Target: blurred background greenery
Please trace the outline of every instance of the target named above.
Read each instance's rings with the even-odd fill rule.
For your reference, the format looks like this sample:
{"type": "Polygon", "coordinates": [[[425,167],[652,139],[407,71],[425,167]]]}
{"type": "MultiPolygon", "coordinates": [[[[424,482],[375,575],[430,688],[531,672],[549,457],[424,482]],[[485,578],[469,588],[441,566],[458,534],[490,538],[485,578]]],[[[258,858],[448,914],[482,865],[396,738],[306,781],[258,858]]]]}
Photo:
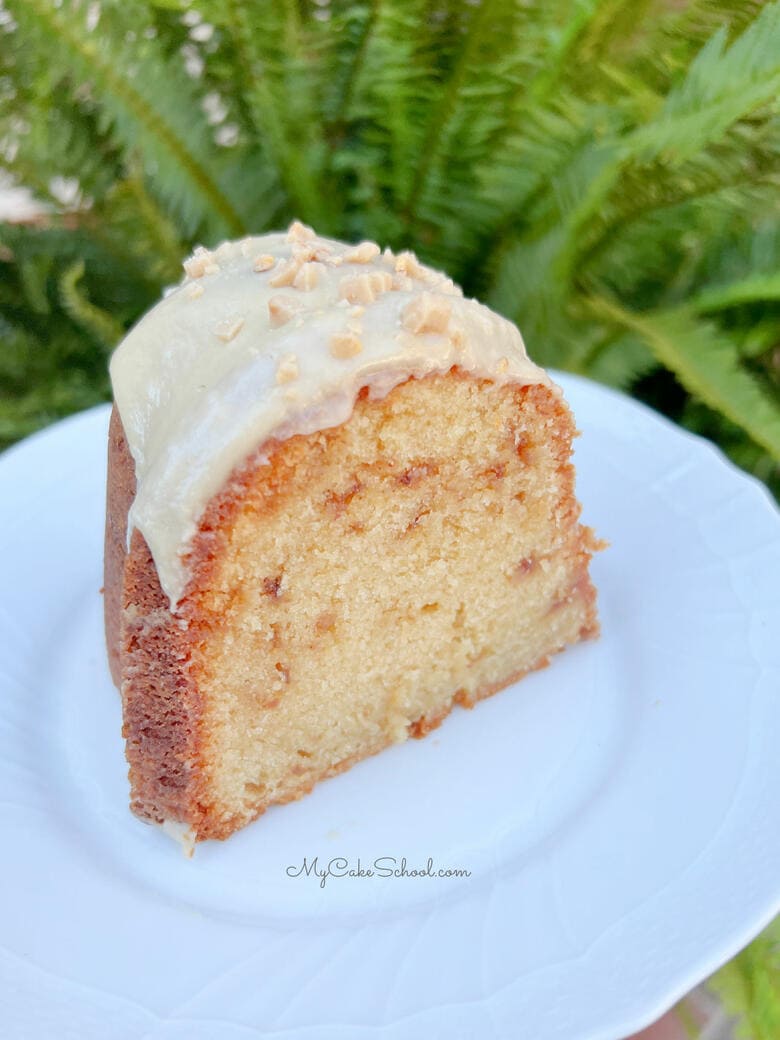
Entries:
{"type": "MultiPolygon", "coordinates": [[[[780,496],[780,4],[744,0],[231,0],[0,0],[0,177],[28,192],[26,212],[0,223],[0,447],[56,419],[110,397],[105,359],[126,328],[180,276],[182,259],[194,245],[284,226],[296,216],[325,234],[412,249],[521,326],[533,358],[623,388],[716,443],[780,496]]],[[[778,934],[776,928],[726,970],[725,987],[758,1040],[780,1038],[778,934]]]]}
{"type": "Polygon", "coordinates": [[[180,262],[193,245],[283,225],[296,216],[325,233],[413,249],[521,326],[534,359],[627,389],[686,426],[715,440],[740,465],[780,491],[780,5],[746,0],[373,0],[203,0],[1,0],[0,5],[0,167],[42,207],[32,219],[0,223],[0,444],[6,444],[61,416],[109,397],[105,358],[122,333],[180,274],[180,262]]]}

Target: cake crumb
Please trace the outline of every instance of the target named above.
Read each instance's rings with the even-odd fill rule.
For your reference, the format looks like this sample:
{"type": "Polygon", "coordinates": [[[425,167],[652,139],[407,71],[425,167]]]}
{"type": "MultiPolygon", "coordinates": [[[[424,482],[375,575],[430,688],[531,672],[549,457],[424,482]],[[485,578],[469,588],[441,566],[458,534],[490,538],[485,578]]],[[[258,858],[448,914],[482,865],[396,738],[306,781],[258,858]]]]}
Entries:
{"type": "Polygon", "coordinates": [[[298,360],[296,355],[290,354],[282,358],[279,362],[276,373],[276,380],[277,384],[282,384],[290,382],[298,378],[299,372],[298,360]]]}
{"type": "Polygon", "coordinates": [[[310,291],[314,289],[319,282],[320,276],[324,269],[323,265],[316,261],[306,261],[299,269],[294,278],[293,283],[294,287],[306,291],[310,291]]]}
{"type": "Polygon", "coordinates": [[[433,333],[446,333],[451,313],[451,302],[430,293],[423,293],[411,302],[403,310],[401,319],[403,327],[414,334],[433,333]]]}
{"type": "Polygon", "coordinates": [[[316,238],[314,230],[301,222],[296,220],[290,226],[288,230],[287,237],[287,242],[303,242],[316,238]]]}
{"type": "Polygon", "coordinates": [[[217,323],[214,330],[218,338],[226,343],[232,341],[241,330],[245,323],[244,319],[239,317],[227,318],[217,323]]]}
{"type": "Polygon", "coordinates": [[[316,635],[321,635],[333,632],[336,626],[336,616],[334,612],[330,611],[324,611],[317,616],[314,627],[316,635]]]}
{"type": "Polygon", "coordinates": [[[271,254],[262,254],[255,258],[253,265],[253,270],[259,273],[267,271],[274,267],[276,260],[271,254]]]}
{"type": "Polygon", "coordinates": [[[364,264],[369,263],[378,256],[380,255],[380,248],[377,244],[370,241],[364,241],[343,254],[343,260],[348,263],[353,263],[364,264]]]}
{"type": "Polygon", "coordinates": [[[301,305],[289,297],[281,295],[277,295],[270,298],[268,302],[268,306],[271,328],[277,328],[285,324],[291,320],[301,305]]]}
{"type": "Polygon", "coordinates": [[[358,355],[362,350],[362,344],[360,338],[355,332],[349,331],[332,334],[329,341],[330,352],[332,356],[341,359],[349,358],[358,355]]]}
{"type": "Polygon", "coordinates": [[[189,286],[187,295],[191,299],[196,299],[204,294],[204,287],[198,280],[189,286]]]}

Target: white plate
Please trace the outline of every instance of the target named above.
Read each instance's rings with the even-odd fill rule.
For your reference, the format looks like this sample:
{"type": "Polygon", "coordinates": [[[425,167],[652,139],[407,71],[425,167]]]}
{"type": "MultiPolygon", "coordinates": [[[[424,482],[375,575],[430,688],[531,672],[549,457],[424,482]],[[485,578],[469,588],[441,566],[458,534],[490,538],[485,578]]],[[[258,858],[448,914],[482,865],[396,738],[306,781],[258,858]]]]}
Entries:
{"type": "Polygon", "coordinates": [[[168,838],[129,814],[118,696],[109,681],[103,644],[100,588],[107,408],[91,410],[34,437],[0,458],[0,672],[3,688],[0,716],[0,1003],[7,1037],[97,1040],[243,1040],[254,1035],[312,1040],[383,1038],[469,1040],[614,1040],[644,1025],[747,942],[771,919],[780,904],[780,517],[765,491],[711,448],[624,397],[577,378],[560,377],[583,431],[576,457],[585,517],[612,546],[594,562],[603,628],[602,640],[570,649],[548,668],[468,712],[459,710],[430,738],[394,748],[329,781],[299,803],[274,810],[226,843],[205,843],[188,862],[168,838]],[[470,871],[470,877],[339,877],[287,876],[306,857],[368,865],[379,856],[470,871]]]}

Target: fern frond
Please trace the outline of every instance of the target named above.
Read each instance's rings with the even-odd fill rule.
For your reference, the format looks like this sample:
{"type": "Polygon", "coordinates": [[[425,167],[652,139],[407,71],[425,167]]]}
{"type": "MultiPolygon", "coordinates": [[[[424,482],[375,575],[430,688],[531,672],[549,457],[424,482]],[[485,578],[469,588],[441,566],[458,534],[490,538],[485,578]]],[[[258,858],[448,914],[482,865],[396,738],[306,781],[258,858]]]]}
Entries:
{"type": "Polygon", "coordinates": [[[221,0],[210,7],[209,14],[227,35],[236,58],[229,67],[239,94],[249,114],[253,133],[261,148],[261,155],[266,159],[288,199],[291,212],[322,227],[326,221],[322,196],[315,181],[324,161],[324,149],[312,89],[310,69],[302,40],[302,31],[295,3],[291,0],[269,6],[261,0],[221,0]]]}
{"type": "Polygon", "coordinates": [[[353,64],[354,77],[349,87],[349,107],[344,114],[345,124],[333,130],[337,134],[330,163],[335,176],[342,185],[349,204],[344,230],[347,235],[373,234],[394,245],[409,244],[408,232],[401,220],[402,203],[409,197],[414,169],[422,147],[426,115],[437,88],[437,53],[432,44],[432,29],[428,22],[429,5],[427,0],[396,0],[377,4],[370,35],[365,39],[365,54],[361,62],[353,64]]]}
{"type": "Polygon", "coordinates": [[[576,50],[575,74],[580,74],[589,67],[596,68],[608,58],[612,61],[619,59],[621,54],[630,53],[644,34],[646,17],[650,11],[656,15],[658,4],[653,0],[603,0],[594,8],[594,15],[589,21],[576,50]]]}
{"type": "MultiPolygon", "coordinates": [[[[7,5],[19,27],[15,31],[24,35],[35,48],[37,59],[56,68],[70,68],[77,78],[76,85],[88,84],[100,94],[102,111],[114,137],[128,153],[141,147],[148,163],[156,163],[155,182],[188,227],[208,229],[213,234],[242,234],[245,224],[232,200],[225,194],[214,175],[214,153],[200,110],[182,73],[162,60],[152,39],[136,52],[128,53],[122,41],[103,24],[100,33],[87,33],[81,6],[70,0],[57,7],[45,0],[8,0],[7,5]]],[[[105,21],[112,12],[111,7],[103,13],[105,21]]]]}
{"type": "MultiPolygon", "coordinates": [[[[780,165],[780,125],[739,125],[731,130],[725,143],[676,168],[658,162],[643,168],[632,164],[624,170],[618,191],[612,191],[574,243],[580,280],[603,280],[623,292],[631,292],[633,286],[645,283],[648,275],[655,274],[668,291],[685,295],[698,277],[711,281],[714,275],[691,270],[687,282],[677,257],[684,254],[726,259],[733,253],[725,240],[721,249],[714,248],[721,216],[727,227],[734,230],[741,219],[747,220],[745,235],[752,243],[756,237],[754,214],[763,210],[768,216],[777,208],[778,181],[772,165],[780,165]]],[[[721,280],[741,276],[738,272],[722,272],[721,280]]]]}
{"type": "MultiPolygon", "coordinates": [[[[149,192],[140,171],[135,168],[113,186],[105,201],[106,221],[104,228],[129,245],[132,252],[153,276],[165,284],[178,277],[186,248],[172,220],[149,192]]],[[[89,230],[90,223],[87,218],[86,225],[89,230]]]]}
{"type": "Polygon", "coordinates": [[[644,341],[631,332],[616,332],[612,327],[603,337],[592,345],[586,353],[580,353],[575,370],[591,378],[619,389],[628,389],[636,381],[652,370],[657,363],[652,353],[644,341]]]}
{"type": "Polygon", "coordinates": [[[636,130],[626,145],[628,153],[635,158],[646,160],[665,154],[679,161],[689,158],[711,142],[719,140],[729,127],[766,103],[776,100],[780,87],[780,2],[766,4],[757,19],[729,47],[727,30],[724,26],[714,34],[694,60],[682,82],[670,92],[657,118],[647,125],[636,130]]]}
{"type": "Polygon", "coordinates": [[[342,42],[337,52],[332,87],[325,95],[324,116],[328,124],[338,133],[344,130],[350,110],[354,92],[364,70],[374,32],[380,20],[381,0],[371,0],[370,4],[348,2],[345,10],[340,12],[334,30],[339,35],[342,42]]]}
{"type": "Polygon", "coordinates": [[[481,49],[484,36],[494,24],[494,19],[502,0],[483,0],[480,4],[473,6],[467,29],[460,42],[459,49],[448,77],[441,90],[429,118],[421,152],[411,185],[410,197],[407,204],[410,219],[414,219],[421,197],[425,195],[428,179],[438,160],[451,118],[463,91],[474,61],[481,49]]]}
{"type": "Polygon", "coordinates": [[[725,333],[712,323],[699,320],[686,308],[640,314],[630,312],[604,297],[591,299],[588,304],[594,315],[633,332],[647,344],[659,362],[672,371],[689,392],[742,428],[776,460],[780,460],[780,401],[772,397],[756,379],[740,364],[736,345],[725,333]]]}
{"type": "Polygon", "coordinates": [[[722,285],[709,287],[691,298],[690,303],[691,308],[698,313],[710,313],[725,310],[745,304],[763,301],[780,301],[780,273],[773,272],[768,274],[755,274],[740,281],[722,285]]]}
{"type": "Polygon", "coordinates": [[[110,400],[110,387],[107,375],[92,373],[88,375],[79,369],[71,369],[63,372],[57,380],[37,381],[17,396],[0,396],[0,447],[6,446],[22,435],[26,435],[74,412],[88,408],[102,401],[110,400]]]}
{"type": "Polygon", "coordinates": [[[73,321],[106,348],[110,348],[116,344],[123,335],[124,330],[109,314],[93,304],[78,286],[84,275],[85,267],[83,260],[77,260],[64,271],[59,282],[60,296],[63,308],[73,321]]]}
{"type": "Polygon", "coordinates": [[[562,214],[568,228],[567,241],[558,263],[558,277],[568,277],[577,259],[582,233],[597,217],[620,182],[625,169],[635,163],[648,164],[663,157],[666,162],[681,163],[709,145],[719,142],[731,126],[774,98],[780,86],[780,1],[766,6],[755,23],[726,50],[726,30],[717,33],[697,57],[680,85],[672,91],[657,117],[629,133],[607,139],[601,147],[602,160],[598,173],[592,176],[579,202],[569,214],[562,214]]]}
{"type": "Polygon", "coordinates": [[[41,315],[49,314],[51,310],[50,303],[46,291],[46,285],[53,263],[53,257],[40,254],[39,255],[22,258],[18,264],[20,281],[27,301],[34,312],[41,315]]]}
{"type": "Polygon", "coordinates": [[[31,190],[40,201],[59,209],[63,204],[56,191],[56,183],[71,180],[78,184],[81,198],[92,199],[100,197],[112,183],[118,169],[118,154],[99,127],[95,112],[83,106],[76,107],[59,91],[55,91],[30,67],[32,63],[10,47],[0,49],[0,163],[17,181],[31,190]]]}
{"type": "Polygon", "coordinates": [[[683,5],[661,5],[654,18],[645,23],[644,46],[632,56],[632,61],[638,75],[660,94],[666,94],[681,72],[689,66],[692,53],[697,52],[719,30],[726,28],[729,40],[735,39],[757,18],[767,0],[689,0],[683,5]]]}

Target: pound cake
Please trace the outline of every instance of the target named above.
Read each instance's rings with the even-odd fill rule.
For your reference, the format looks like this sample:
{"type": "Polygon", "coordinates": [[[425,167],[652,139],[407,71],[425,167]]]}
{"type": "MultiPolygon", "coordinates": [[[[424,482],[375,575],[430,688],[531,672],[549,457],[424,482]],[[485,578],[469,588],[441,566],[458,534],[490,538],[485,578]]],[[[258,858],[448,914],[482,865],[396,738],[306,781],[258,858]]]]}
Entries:
{"type": "Polygon", "coordinates": [[[106,632],[112,675],[121,692],[132,810],[191,847],[198,840],[226,837],[274,804],[300,798],[318,782],[409,736],[421,737],[440,724],[456,703],[470,707],[598,630],[589,562],[598,545],[590,529],[580,524],[570,455],[575,425],[560,391],[528,357],[516,326],[466,297],[452,281],[406,253],[324,239],[297,222],[288,231],[197,250],[184,264],[184,278],[129,333],[110,360],[115,403],[109,433],[105,579],[106,632]]]}

